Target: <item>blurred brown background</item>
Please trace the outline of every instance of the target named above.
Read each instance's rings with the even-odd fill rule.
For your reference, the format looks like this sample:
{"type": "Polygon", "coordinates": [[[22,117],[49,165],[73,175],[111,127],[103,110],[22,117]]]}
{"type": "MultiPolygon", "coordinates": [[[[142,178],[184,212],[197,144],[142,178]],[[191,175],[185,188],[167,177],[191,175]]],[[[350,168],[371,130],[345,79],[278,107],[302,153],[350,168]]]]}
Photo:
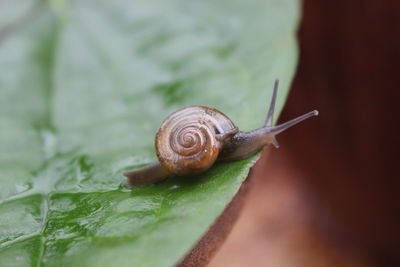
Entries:
{"type": "Polygon", "coordinates": [[[400,225],[398,204],[400,196],[399,168],[396,164],[400,147],[398,137],[400,93],[400,1],[344,1],[304,0],[303,19],[299,30],[300,50],[300,63],[288,102],[280,120],[285,121],[315,108],[320,110],[320,115],[278,137],[282,147],[278,150],[268,148],[252,173],[253,184],[244,209],[232,232],[209,266],[269,266],[273,267],[316,266],[400,266],[399,229],[400,225]]]}

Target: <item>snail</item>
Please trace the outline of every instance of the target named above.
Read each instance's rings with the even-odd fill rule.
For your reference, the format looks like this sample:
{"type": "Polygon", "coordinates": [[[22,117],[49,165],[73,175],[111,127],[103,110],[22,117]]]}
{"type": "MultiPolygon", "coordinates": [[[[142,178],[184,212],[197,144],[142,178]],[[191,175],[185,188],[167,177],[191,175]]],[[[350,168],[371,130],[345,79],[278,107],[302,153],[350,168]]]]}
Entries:
{"type": "Polygon", "coordinates": [[[319,115],[317,109],[282,124],[276,126],[272,126],[273,117],[279,81],[275,80],[272,98],[264,126],[255,130],[247,132],[240,131],[236,125],[223,113],[216,109],[204,106],[191,106],[183,108],[169,115],[162,123],[155,137],[155,144],[157,156],[159,161],[145,167],[128,171],[123,174],[127,177],[127,184],[129,187],[146,185],[155,183],[174,175],[191,175],[198,174],[207,170],[217,161],[232,161],[244,159],[253,155],[269,144],[279,147],[278,143],[275,136],[292,126],[308,118],[319,115]]]}

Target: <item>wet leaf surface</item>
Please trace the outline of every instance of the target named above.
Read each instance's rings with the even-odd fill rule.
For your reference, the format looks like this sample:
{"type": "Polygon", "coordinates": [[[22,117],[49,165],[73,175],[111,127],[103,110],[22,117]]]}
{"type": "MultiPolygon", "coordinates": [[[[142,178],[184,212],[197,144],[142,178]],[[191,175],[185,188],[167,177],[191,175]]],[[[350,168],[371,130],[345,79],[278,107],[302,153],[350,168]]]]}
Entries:
{"type": "MultiPolygon", "coordinates": [[[[264,121],[274,79],[281,78],[277,110],[281,109],[295,68],[297,53],[294,35],[298,17],[296,2],[288,0],[214,1],[96,1],[45,1],[34,16],[30,15],[29,21],[5,36],[0,45],[0,266],[173,266],[186,254],[223,210],[238,190],[258,156],[243,161],[219,164],[198,177],[176,177],[148,187],[128,189],[123,186],[124,178],[121,173],[125,170],[146,165],[155,160],[153,144],[154,134],[161,122],[170,112],[187,105],[206,105],[222,110],[244,131],[259,127],[264,121]]],[[[8,1],[1,2],[1,12],[0,31],[26,14],[34,1],[8,1]]]]}

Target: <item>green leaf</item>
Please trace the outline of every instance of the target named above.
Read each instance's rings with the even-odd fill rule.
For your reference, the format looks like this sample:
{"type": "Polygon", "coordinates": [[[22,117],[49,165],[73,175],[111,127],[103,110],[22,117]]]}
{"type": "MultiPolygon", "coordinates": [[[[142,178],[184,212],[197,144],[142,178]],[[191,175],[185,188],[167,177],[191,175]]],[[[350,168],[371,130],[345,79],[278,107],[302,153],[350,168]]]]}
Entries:
{"type": "Polygon", "coordinates": [[[186,254],[220,214],[238,190],[258,156],[242,161],[218,164],[199,177],[176,177],[148,187],[128,189],[123,186],[125,180],[121,173],[127,169],[146,165],[155,160],[153,138],[158,126],[170,112],[187,105],[207,105],[223,111],[244,131],[261,126],[264,121],[275,77],[281,80],[277,109],[281,110],[295,69],[297,54],[295,35],[298,13],[297,2],[289,0],[128,1],[88,0],[43,2],[33,15],[26,16],[34,2],[6,0],[0,4],[1,14],[11,14],[0,21],[0,78],[0,266],[173,266],[186,254]],[[16,26],[6,36],[3,31],[12,23],[16,26]]]}

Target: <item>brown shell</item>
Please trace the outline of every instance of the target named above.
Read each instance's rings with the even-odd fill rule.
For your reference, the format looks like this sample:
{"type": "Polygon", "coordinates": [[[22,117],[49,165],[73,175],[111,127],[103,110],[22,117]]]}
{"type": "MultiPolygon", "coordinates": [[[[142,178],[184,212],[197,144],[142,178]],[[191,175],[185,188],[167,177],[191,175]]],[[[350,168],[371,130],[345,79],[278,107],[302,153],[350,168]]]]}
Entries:
{"type": "Polygon", "coordinates": [[[221,112],[215,109],[203,106],[189,106],[173,113],[164,120],[157,133],[155,141],[157,156],[161,164],[172,173],[182,175],[202,172],[211,167],[216,160],[223,145],[224,139],[238,132],[237,128],[229,118],[221,112]]]}

